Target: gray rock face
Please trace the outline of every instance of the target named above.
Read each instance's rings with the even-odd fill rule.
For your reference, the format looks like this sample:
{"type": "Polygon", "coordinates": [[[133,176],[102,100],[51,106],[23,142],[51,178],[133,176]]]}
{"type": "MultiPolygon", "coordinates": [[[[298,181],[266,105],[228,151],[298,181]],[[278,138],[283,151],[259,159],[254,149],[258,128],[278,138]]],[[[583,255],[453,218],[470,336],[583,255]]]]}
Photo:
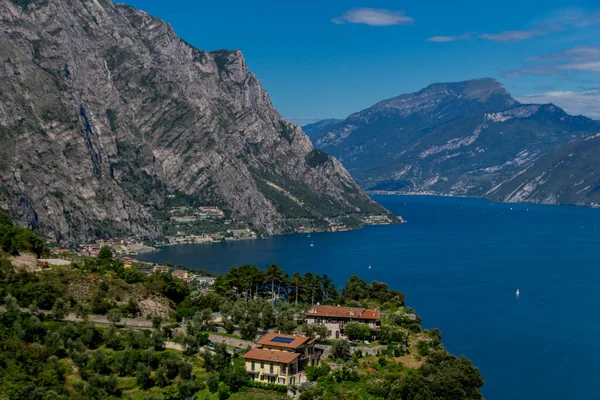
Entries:
{"type": "Polygon", "coordinates": [[[153,214],[161,211],[167,196],[221,205],[236,219],[245,220],[266,233],[276,233],[288,230],[287,220],[294,217],[319,218],[350,213],[386,212],[363,193],[338,161],[315,149],[299,127],[283,120],[238,51],[204,52],[179,39],[168,24],[126,5],[114,5],[108,0],[0,0],[0,99],[0,206],[20,222],[51,236],[81,241],[110,232],[159,233],[153,214]]]}
{"type": "Polygon", "coordinates": [[[600,207],[600,133],[572,142],[549,154],[542,157],[491,189],[485,196],[498,201],[511,202],[529,202],[547,204],[570,204],[600,207]]]}
{"type": "Polygon", "coordinates": [[[582,116],[571,116],[552,104],[538,105],[521,104],[512,98],[503,86],[494,79],[484,78],[462,82],[433,84],[416,93],[407,94],[383,101],[365,110],[350,115],[345,121],[328,126],[311,136],[317,147],[339,158],[363,188],[373,190],[461,195],[484,197],[496,193],[494,198],[499,198],[498,185],[502,185],[510,178],[527,168],[540,157],[553,152],[572,141],[599,132],[600,124],[582,116]]]}

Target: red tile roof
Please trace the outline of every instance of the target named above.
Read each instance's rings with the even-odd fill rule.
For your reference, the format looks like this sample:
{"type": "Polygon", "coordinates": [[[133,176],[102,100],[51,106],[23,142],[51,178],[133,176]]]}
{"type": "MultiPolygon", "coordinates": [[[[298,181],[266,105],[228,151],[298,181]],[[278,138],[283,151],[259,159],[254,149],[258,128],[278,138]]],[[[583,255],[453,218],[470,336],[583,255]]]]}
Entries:
{"type": "Polygon", "coordinates": [[[270,350],[257,348],[253,348],[242,356],[246,359],[270,362],[288,364],[292,362],[301,355],[298,353],[270,350]]]}
{"type": "Polygon", "coordinates": [[[345,318],[350,319],[357,319],[378,320],[380,316],[379,310],[374,310],[362,308],[318,305],[317,306],[313,306],[304,314],[308,317],[314,316],[319,317],[345,318]]]}
{"type": "Polygon", "coordinates": [[[311,338],[306,336],[300,336],[288,335],[276,333],[267,333],[257,341],[257,344],[265,346],[270,346],[289,349],[295,349],[299,347],[307,342],[311,340],[311,338]],[[290,339],[290,343],[286,343],[281,341],[274,341],[272,340],[277,337],[290,339]]]}

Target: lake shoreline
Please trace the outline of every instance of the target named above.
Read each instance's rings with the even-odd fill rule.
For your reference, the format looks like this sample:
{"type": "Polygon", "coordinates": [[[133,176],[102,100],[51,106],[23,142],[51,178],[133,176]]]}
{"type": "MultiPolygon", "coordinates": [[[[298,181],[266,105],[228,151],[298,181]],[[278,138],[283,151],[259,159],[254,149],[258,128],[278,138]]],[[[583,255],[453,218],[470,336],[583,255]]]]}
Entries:
{"type": "Polygon", "coordinates": [[[593,398],[600,387],[595,377],[600,370],[596,361],[600,356],[600,346],[594,339],[600,332],[600,326],[585,324],[577,331],[555,315],[566,315],[575,320],[589,320],[600,312],[600,269],[600,214],[597,209],[586,207],[548,207],[536,204],[496,203],[486,199],[431,196],[375,195],[375,200],[411,222],[340,232],[333,236],[323,233],[277,235],[261,240],[229,242],[214,246],[172,246],[139,258],[155,262],[168,261],[195,269],[210,270],[222,275],[234,265],[256,265],[262,268],[275,262],[287,273],[311,271],[322,275],[326,274],[340,287],[353,273],[370,282],[379,280],[403,292],[422,318],[425,328],[440,327],[447,350],[454,354],[465,354],[481,371],[486,380],[483,393],[487,400],[514,398],[544,398],[550,400],[569,398],[593,398]],[[517,288],[521,290],[518,300],[514,294],[517,288]]]}

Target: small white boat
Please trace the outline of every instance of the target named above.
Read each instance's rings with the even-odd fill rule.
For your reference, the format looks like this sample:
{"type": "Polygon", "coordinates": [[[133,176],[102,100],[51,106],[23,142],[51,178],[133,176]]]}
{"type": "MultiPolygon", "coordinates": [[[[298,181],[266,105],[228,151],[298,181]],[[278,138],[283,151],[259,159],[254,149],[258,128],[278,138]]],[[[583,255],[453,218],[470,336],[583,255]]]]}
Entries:
{"type": "Polygon", "coordinates": [[[520,294],[520,292],[518,288],[516,291],[516,296],[518,297],[520,294]]]}
{"type": "Polygon", "coordinates": [[[312,243],[311,242],[310,247],[314,247],[314,244],[312,243]]]}
{"type": "Polygon", "coordinates": [[[368,267],[369,271],[372,267],[370,264],[368,267]]]}

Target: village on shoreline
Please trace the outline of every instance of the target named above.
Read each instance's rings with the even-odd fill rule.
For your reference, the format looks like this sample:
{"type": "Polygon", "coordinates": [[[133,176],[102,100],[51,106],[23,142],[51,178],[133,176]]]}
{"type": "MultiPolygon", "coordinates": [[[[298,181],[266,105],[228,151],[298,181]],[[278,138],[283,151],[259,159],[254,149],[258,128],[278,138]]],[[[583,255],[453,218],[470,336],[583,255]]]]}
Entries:
{"type": "MultiPolygon", "coordinates": [[[[163,236],[154,239],[147,235],[116,236],[87,243],[75,244],[65,240],[58,241],[49,239],[45,242],[49,248],[58,252],[67,252],[74,251],[80,256],[96,257],[102,247],[107,246],[116,256],[130,256],[158,251],[162,247],[185,244],[201,244],[220,243],[228,241],[251,240],[265,237],[251,228],[247,223],[236,221],[231,218],[227,218],[225,212],[216,206],[178,206],[169,209],[167,218],[164,219],[163,236]]],[[[297,221],[298,225],[294,233],[337,232],[355,229],[356,227],[346,225],[341,217],[326,217],[324,227],[317,227],[297,221]]],[[[396,222],[388,215],[369,215],[361,217],[361,223],[365,225],[386,225],[396,222]]],[[[398,216],[398,221],[403,222],[398,216]]]]}

